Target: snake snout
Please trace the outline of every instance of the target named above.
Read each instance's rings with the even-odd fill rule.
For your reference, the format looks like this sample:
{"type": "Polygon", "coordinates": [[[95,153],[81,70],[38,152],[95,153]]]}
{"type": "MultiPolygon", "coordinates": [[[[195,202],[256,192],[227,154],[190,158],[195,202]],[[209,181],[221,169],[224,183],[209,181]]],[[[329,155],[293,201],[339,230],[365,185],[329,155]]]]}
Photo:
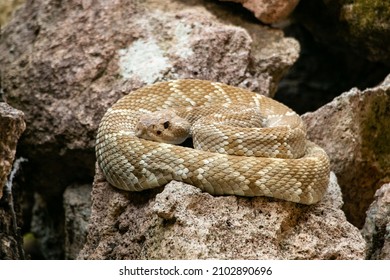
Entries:
{"type": "Polygon", "coordinates": [[[136,136],[144,139],[159,142],[170,144],[181,144],[189,137],[190,133],[190,123],[186,120],[176,115],[176,113],[171,110],[163,110],[141,115],[138,123],[135,128],[136,136]]]}

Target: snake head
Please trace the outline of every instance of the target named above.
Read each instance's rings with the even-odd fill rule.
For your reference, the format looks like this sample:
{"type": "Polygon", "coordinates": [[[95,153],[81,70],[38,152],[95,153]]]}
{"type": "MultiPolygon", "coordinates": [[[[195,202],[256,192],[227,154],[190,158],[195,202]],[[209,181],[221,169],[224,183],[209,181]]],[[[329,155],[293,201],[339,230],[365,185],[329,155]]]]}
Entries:
{"type": "Polygon", "coordinates": [[[136,135],[138,137],[148,140],[170,144],[181,144],[189,137],[191,125],[188,121],[178,116],[174,111],[168,109],[141,115],[135,129],[136,135]]]}

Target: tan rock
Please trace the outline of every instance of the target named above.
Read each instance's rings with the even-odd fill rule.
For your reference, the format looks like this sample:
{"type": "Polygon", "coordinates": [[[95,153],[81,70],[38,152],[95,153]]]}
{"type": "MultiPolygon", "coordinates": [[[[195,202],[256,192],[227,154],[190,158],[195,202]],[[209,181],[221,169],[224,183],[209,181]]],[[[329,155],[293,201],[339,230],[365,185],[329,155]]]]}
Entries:
{"type": "Polygon", "coordinates": [[[331,159],[331,168],[336,174],[343,193],[344,203],[343,208],[349,220],[355,225],[361,228],[364,222],[366,210],[373,200],[375,191],[385,183],[390,181],[390,148],[389,144],[390,134],[390,74],[381,85],[362,91],[354,88],[338,97],[313,113],[306,113],[303,117],[307,125],[309,138],[324,148],[331,159]]]}
{"type": "Polygon", "coordinates": [[[13,108],[4,102],[0,102],[0,168],[0,199],[2,198],[3,192],[3,188],[11,171],[12,165],[15,157],[16,151],[16,146],[19,139],[26,127],[24,120],[24,113],[20,111],[13,108]]]}
{"type": "Polygon", "coordinates": [[[212,196],[192,186],[177,182],[172,182],[163,188],[139,193],[132,193],[120,191],[110,186],[105,180],[101,172],[97,169],[92,197],[93,202],[90,229],[86,245],[79,255],[79,259],[363,259],[365,255],[365,243],[358,229],[347,222],[340,208],[342,203],[340,190],[335,177],[332,173],[328,192],[323,200],[315,205],[307,206],[260,197],[256,198],[247,198],[232,196],[212,196]]]}
{"type": "Polygon", "coordinates": [[[14,191],[12,183],[12,178],[9,177],[14,161],[17,143],[21,135],[25,129],[24,114],[20,111],[13,108],[4,102],[0,102],[0,203],[0,259],[24,259],[23,243],[19,228],[22,224],[21,219],[21,208],[19,204],[21,203],[20,191],[14,191]]]}
{"type": "Polygon", "coordinates": [[[220,0],[223,1],[228,1],[240,3],[249,10],[254,13],[255,17],[265,23],[276,23],[286,19],[293,11],[299,2],[299,0],[220,0]]]}

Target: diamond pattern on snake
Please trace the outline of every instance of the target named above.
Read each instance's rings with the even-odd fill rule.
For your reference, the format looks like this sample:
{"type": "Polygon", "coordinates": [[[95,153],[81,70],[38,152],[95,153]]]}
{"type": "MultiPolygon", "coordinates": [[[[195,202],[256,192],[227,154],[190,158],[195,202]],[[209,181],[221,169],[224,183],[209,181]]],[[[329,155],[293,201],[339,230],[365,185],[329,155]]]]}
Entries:
{"type": "Polygon", "coordinates": [[[306,128],[300,116],[286,106],[272,99],[241,88],[204,80],[185,79],[158,83],[140,88],[123,97],[107,110],[99,125],[96,143],[96,154],[98,163],[108,182],[119,189],[130,191],[140,191],[165,185],[172,180],[188,183],[214,195],[265,196],[305,204],[314,204],[322,199],[329,183],[329,158],[323,149],[306,139],[306,128]],[[192,138],[193,148],[179,145],[188,138],[192,138]]]}

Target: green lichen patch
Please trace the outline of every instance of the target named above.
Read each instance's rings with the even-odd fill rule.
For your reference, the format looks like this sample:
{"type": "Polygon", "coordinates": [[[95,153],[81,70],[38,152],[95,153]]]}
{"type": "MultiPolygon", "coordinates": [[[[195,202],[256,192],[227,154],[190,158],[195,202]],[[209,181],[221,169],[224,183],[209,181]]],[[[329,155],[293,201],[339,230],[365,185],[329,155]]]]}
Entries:
{"type": "Polygon", "coordinates": [[[364,95],[368,95],[364,98],[367,105],[366,105],[362,114],[362,123],[361,128],[362,142],[364,154],[369,154],[375,157],[370,159],[376,161],[380,170],[387,170],[388,174],[386,175],[390,176],[390,89],[388,89],[373,93],[374,92],[365,92],[364,95]]]}
{"type": "Polygon", "coordinates": [[[376,0],[355,0],[353,1],[349,0],[348,6],[343,7],[350,7],[350,13],[349,22],[352,30],[350,31],[367,33],[370,32],[389,32],[390,28],[390,1],[376,0]]]}

